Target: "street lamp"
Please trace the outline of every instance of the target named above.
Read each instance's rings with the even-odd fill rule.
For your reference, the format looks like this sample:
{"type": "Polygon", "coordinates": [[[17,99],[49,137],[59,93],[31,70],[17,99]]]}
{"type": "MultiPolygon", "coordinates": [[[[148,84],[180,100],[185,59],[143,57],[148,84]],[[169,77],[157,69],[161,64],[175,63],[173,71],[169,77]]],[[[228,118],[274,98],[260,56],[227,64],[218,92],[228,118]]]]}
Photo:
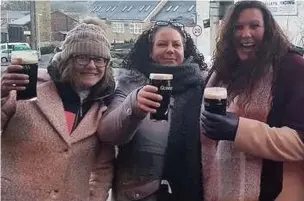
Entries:
{"type": "Polygon", "coordinates": [[[40,28],[40,17],[38,17],[43,15],[41,14],[37,14],[37,24],[38,24],[37,28],[37,32],[38,38],[37,36],[38,42],[37,48],[38,50],[38,58],[40,61],[41,55],[41,46],[40,42],[41,43],[40,28]]]}
{"type": "MultiPolygon", "coordinates": [[[[196,10],[191,16],[194,21],[195,26],[199,25],[198,24],[197,20],[198,22],[198,13],[196,10]]],[[[195,44],[197,47],[198,43],[198,38],[199,37],[195,36],[195,44]]]]}
{"type": "Polygon", "coordinates": [[[7,44],[8,46],[9,40],[9,15],[7,10],[6,12],[6,18],[7,32],[7,37],[6,35],[7,44]]]}

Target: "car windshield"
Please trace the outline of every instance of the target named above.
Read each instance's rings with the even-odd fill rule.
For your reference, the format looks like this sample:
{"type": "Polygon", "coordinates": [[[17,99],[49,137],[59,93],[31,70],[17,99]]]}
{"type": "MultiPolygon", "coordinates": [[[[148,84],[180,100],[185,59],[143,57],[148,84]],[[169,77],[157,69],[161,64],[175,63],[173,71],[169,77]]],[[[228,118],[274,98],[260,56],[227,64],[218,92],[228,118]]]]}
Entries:
{"type": "Polygon", "coordinates": [[[31,48],[25,45],[15,45],[13,49],[15,51],[31,50],[31,48]]]}

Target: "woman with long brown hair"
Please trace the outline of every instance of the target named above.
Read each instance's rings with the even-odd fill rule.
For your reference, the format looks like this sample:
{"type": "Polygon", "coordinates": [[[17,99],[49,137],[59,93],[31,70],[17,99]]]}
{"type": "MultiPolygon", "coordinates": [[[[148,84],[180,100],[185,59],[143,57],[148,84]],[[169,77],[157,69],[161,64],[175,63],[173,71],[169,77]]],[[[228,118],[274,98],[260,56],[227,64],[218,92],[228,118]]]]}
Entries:
{"type": "Polygon", "coordinates": [[[202,139],[203,155],[203,172],[204,178],[205,200],[220,201],[242,200],[249,201],[255,200],[268,201],[272,200],[281,201],[299,201],[304,199],[304,71],[304,61],[302,57],[292,50],[292,46],[264,4],[258,1],[242,1],[235,4],[227,15],[218,39],[214,59],[207,86],[217,86],[226,87],[228,92],[228,104],[227,115],[218,115],[203,111],[202,118],[203,133],[207,138],[202,139]]]}

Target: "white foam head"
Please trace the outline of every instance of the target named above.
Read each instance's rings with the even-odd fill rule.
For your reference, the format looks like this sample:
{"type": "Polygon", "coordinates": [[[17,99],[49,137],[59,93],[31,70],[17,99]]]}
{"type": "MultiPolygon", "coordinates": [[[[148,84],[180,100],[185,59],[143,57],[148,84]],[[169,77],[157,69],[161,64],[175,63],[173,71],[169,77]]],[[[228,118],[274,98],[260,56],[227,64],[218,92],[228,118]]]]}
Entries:
{"type": "Polygon", "coordinates": [[[211,99],[217,99],[219,100],[228,98],[227,97],[227,89],[222,87],[207,87],[206,89],[205,87],[204,94],[204,98],[211,99]]]}
{"type": "Polygon", "coordinates": [[[19,51],[12,51],[11,58],[12,61],[21,59],[22,60],[22,64],[37,64],[38,62],[38,56],[35,52],[19,51]]]}
{"type": "Polygon", "coordinates": [[[150,79],[161,80],[171,80],[173,79],[173,75],[171,74],[163,74],[151,73],[149,77],[150,79]]]}

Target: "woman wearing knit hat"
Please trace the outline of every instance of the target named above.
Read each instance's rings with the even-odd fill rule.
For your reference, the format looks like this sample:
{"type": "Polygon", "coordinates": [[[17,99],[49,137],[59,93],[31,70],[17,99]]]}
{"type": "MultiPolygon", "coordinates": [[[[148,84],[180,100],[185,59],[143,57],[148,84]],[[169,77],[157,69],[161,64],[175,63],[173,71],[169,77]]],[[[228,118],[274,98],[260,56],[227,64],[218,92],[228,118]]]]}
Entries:
{"type": "Polygon", "coordinates": [[[15,72],[23,67],[15,64],[9,66],[1,81],[1,105],[2,153],[1,197],[3,201],[44,201],[48,200],[69,201],[79,201],[106,200],[112,179],[112,161],[114,157],[114,144],[123,142],[131,137],[125,134],[132,134],[132,130],[136,128],[138,123],[152,108],[151,103],[156,108],[161,97],[154,93],[156,88],[146,87],[135,91],[128,96],[132,101],[122,103],[115,111],[114,115],[110,113],[105,115],[109,99],[115,87],[115,83],[108,65],[110,58],[110,45],[101,26],[92,19],[80,24],[68,33],[62,46],[62,50],[54,66],[48,70],[51,80],[37,86],[37,100],[33,101],[25,100],[16,100],[16,91],[24,90],[26,85],[29,81],[27,75],[15,72]],[[117,126],[113,126],[108,122],[115,122],[117,126]]]}

